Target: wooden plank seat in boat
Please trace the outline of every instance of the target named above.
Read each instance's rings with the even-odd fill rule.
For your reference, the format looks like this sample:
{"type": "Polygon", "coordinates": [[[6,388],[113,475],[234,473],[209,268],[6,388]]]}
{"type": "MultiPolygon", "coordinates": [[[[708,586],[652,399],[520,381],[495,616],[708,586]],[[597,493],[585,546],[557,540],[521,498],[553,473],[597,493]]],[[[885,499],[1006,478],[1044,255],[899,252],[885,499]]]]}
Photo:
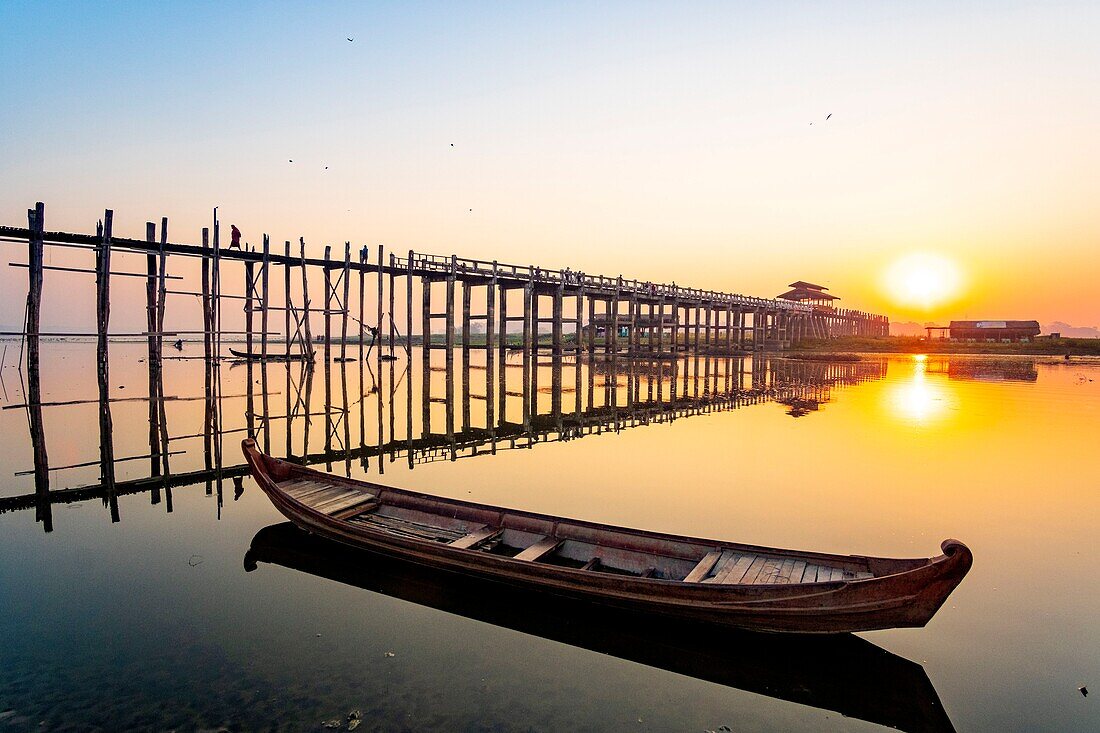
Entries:
{"type": "Polygon", "coordinates": [[[551,553],[564,543],[560,540],[551,536],[546,536],[536,542],[515,555],[512,559],[533,562],[551,553]]]}
{"type": "Polygon", "coordinates": [[[683,581],[688,582],[697,582],[727,584],[784,584],[824,582],[839,580],[853,580],[874,577],[869,571],[858,571],[835,567],[811,564],[806,561],[789,558],[771,557],[749,553],[740,553],[728,550],[721,552],[715,551],[707,554],[683,581]]]}
{"type": "Polygon", "coordinates": [[[359,489],[350,487],[326,485],[318,482],[298,480],[283,483],[279,486],[291,497],[315,510],[333,516],[344,518],[348,510],[361,505],[364,512],[370,503],[378,503],[374,496],[359,489]]]}
{"type": "Polygon", "coordinates": [[[479,545],[498,536],[503,533],[503,529],[486,525],[468,533],[449,543],[453,547],[464,549],[474,549],[479,545]]]}

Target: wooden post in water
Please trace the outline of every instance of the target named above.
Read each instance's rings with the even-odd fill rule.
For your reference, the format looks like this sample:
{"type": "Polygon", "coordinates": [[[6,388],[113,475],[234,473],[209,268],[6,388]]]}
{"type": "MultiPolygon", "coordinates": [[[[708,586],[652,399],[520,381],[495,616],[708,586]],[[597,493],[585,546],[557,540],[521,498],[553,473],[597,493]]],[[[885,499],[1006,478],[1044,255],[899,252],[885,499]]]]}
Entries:
{"type": "Polygon", "coordinates": [[[110,405],[110,396],[108,338],[110,315],[110,277],[113,210],[105,210],[102,236],[96,250],[97,332],[97,370],[99,390],[100,464],[101,477],[111,509],[113,523],[119,521],[115,489],[113,438],[113,428],[110,405]]]}
{"type": "MultiPolygon", "coordinates": [[[[169,439],[164,397],[163,364],[164,324],[167,298],[166,279],[166,250],[168,231],[168,218],[162,216],[160,238],[158,248],[158,283],[156,333],[157,373],[157,384],[158,420],[160,435],[160,451],[163,475],[167,476],[170,472],[170,461],[169,439]]],[[[166,487],[169,512],[171,509],[171,489],[166,487]]]]}
{"type": "Polygon", "coordinates": [[[302,294],[303,304],[302,308],[303,318],[303,337],[306,343],[305,345],[308,352],[308,363],[310,366],[307,371],[311,372],[313,363],[315,358],[315,353],[311,331],[310,320],[310,300],[308,288],[308,269],[306,265],[305,249],[304,238],[300,238],[300,265],[302,273],[302,294]]]}
{"type": "MultiPolygon", "coordinates": [[[[367,246],[361,246],[359,253],[358,292],[359,353],[360,357],[360,362],[365,361],[366,356],[364,349],[365,336],[366,332],[365,319],[365,265],[367,261],[367,246]]],[[[362,381],[362,369],[360,369],[362,381]]]]}
{"type": "Polygon", "coordinates": [[[590,364],[595,352],[595,333],[596,329],[595,325],[595,298],[590,296],[587,303],[588,315],[588,330],[586,342],[590,364]]]}
{"type": "Polygon", "coordinates": [[[43,287],[43,262],[44,204],[38,201],[34,209],[28,209],[28,270],[29,274],[26,323],[28,392],[27,399],[34,467],[36,501],[36,520],[42,522],[45,532],[53,532],[52,509],[49,494],[49,466],[44,429],[41,400],[40,361],[40,327],[41,299],[43,287]]]}
{"type": "MultiPolygon", "coordinates": [[[[269,236],[265,232],[263,239],[261,281],[261,292],[260,296],[262,300],[261,307],[261,367],[266,379],[266,364],[268,356],[270,290],[269,285],[270,263],[270,243],[269,236]]],[[[267,431],[269,430],[265,428],[265,440],[267,431]]]]}
{"type": "MultiPolygon", "coordinates": [[[[212,311],[211,316],[211,325],[213,332],[214,354],[215,359],[221,359],[221,306],[220,273],[220,226],[217,216],[217,208],[214,212],[213,243],[213,256],[211,282],[212,295],[211,302],[212,311]]],[[[217,442],[220,446],[220,436],[217,442]]]]}
{"type": "Polygon", "coordinates": [[[326,244],[324,252],[324,265],[323,263],[325,293],[323,302],[324,312],[324,358],[326,363],[330,361],[331,357],[331,314],[332,310],[331,303],[332,290],[331,281],[331,263],[330,258],[331,246],[326,244]]]}
{"type": "Polygon", "coordinates": [[[622,278],[620,275],[616,282],[615,294],[610,303],[610,315],[609,324],[605,334],[605,350],[612,354],[618,353],[618,333],[619,335],[618,321],[619,303],[621,294],[622,282],[622,278]]]}
{"type": "Polygon", "coordinates": [[[212,328],[210,316],[210,269],[209,246],[209,228],[202,228],[202,246],[203,254],[201,262],[201,298],[203,317],[204,355],[208,362],[212,357],[212,328]]]}
{"type": "Polygon", "coordinates": [[[583,276],[578,273],[578,288],[576,294],[574,350],[575,362],[575,411],[578,421],[582,410],[582,374],[583,368],[582,347],[584,297],[584,283],[583,276]]]}
{"type": "Polygon", "coordinates": [[[493,388],[494,384],[494,341],[496,293],[498,285],[497,262],[493,261],[492,279],[486,286],[485,354],[486,370],[485,396],[486,426],[491,436],[495,436],[495,397],[493,388]]]}
{"type": "Polygon", "coordinates": [[[523,403],[523,423],[526,430],[530,428],[530,402],[526,397],[531,384],[531,356],[534,348],[532,336],[532,317],[534,313],[536,297],[534,291],[534,268],[531,266],[528,280],[525,284],[523,294],[524,299],[523,306],[523,354],[522,371],[523,385],[520,392],[524,394],[523,403]]]}
{"type": "Polygon", "coordinates": [[[377,272],[377,290],[375,339],[378,347],[376,355],[376,362],[378,370],[379,387],[381,392],[382,380],[382,348],[383,310],[384,285],[383,276],[384,247],[381,243],[378,247],[377,272]]]}
{"type": "Polygon", "coordinates": [[[563,342],[563,315],[564,281],[559,281],[553,294],[552,315],[552,387],[551,392],[552,400],[552,413],[560,419],[561,413],[563,342]]]}
{"type": "MultiPolygon", "coordinates": [[[[249,355],[253,354],[253,326],[255,305],[254,304],[254,261],[246,260],[244,264],[245,290],[244,315],[246,343],[246,351],[249,355]]],[[[249,437],[255,437],[255,410],[253,368],[253,361],[250,357],[246,361],[246,380],[247,384],[246,397],[246,430],[249,437]]]]}
{"type": "Polygon", "coordinates": [[[471,340],[470,336],[471,320],[472,284],[468,281],[462,281],[461,339],[462,405],[462,427],[464,431],[470,428],[471,413],[470,398],[470,362],[471,340]]]}
{"type": "MultiPolygon", "coordinates": [[[[509,320],[507,313],[508,290],[504,283],[498,283],[499,305],[498,349],[497,349],[499,365],[497,385],[498,419],[503,425],[506,415],[507,381],[507,329],[509,320]]],[[[498,267],[494,263],[494,268],[498,267]]]]}
{"type": "Polygon", "coordinates": [[[413,266],[413,251],[409,250],[406,265],[407,269],[406,280],[406,331],[405,335],[407,347],[406,402],[406,423],[407,457],[408,464],[411,469],[414,464],[413,450],[413,376],[412,352],[413,306],[413,289],[414,285],[413,266]]]}
{"type": "MultiPolygon", "coordinates": [[[[244,310],[245,316],[244,320],[245,330],[246,351],[251,355],[253,352],[253,325],[254,319],[253,314],[255,309],[254,300],[254,262],[247,259],[244,263],[245,285],[245,299],[244,310]]],[[[249,359],[248,366],[248,370],[251,374],[251,362],[249,359]]]]}
{"type": "MultiPolygon", "coordinates": [[[[396,326],[394,318],[396,297],[395,292],[395,278],[396,260],[395,255],[391,252],[388,258],[389,269],[388,276],[388,313],[389,327],[388,332],[390,353],[393,357],[396,350],[396,326]]],[[[391,359],[391,366],[394,362],[391,359]]]]}
{"type": "MultiPolygon", "coordinates": [[[[288,365],[290,360],[292,336],[291,337],[292,297],[291,266],[290,262],[291,252],[291,245],[289,240],[284,240],[284,265],[283,269],[284,279],[284,330],[285,352],[288,365]]],[[[289,423],[288,421],[287,431],[289,436],[289,423]]],[[[289,381],[289,366],[287,375],[289,381]]],[[[287,419],[289,421],[289,410],[287,419]]]]}
{"type": "Polygon", "coordinates": [[[456,257],[452,254],[449,272],[446,279],[445,332],[445,395],[446,433],[448,440],[453,441],[454,437],[454,322],[456,271],[456,257]]]}
{"type": "Polygon", "coordinates": [[[430,359],[432,347],[431,338],[431,279],[424,275],[421,279],[422,289],[422,388],[422,432],[425,437],[430,436],[431,398],[431,368],[430,359]]]}
{"type": "Polygon", "coordinates": [[[350,242],[346,240],[345,244],[344,261],[342,273],[342,302],[341,323],[341,335],[340,354],[341,362],[345,363],[346,356],[347,334],[347,326],[350,313],[350,304],[349,300],[350,284],[350,242]]]}
{"type": "MultiPolygon", "coordinates": [[[[160,455],[160,437],[158,399],[159,357],[157,350],[157,255],[153,248],[156,236],[154,222],[146,222],[146,242],[150,245],[146,258],[146,302],[148,393],[149,442],[150,452],[150,475],[154,477],[159,476],[161,468],[160,455]]],[[[159,489],[154,489],[153,503],[159,503],[159,489]]]]}

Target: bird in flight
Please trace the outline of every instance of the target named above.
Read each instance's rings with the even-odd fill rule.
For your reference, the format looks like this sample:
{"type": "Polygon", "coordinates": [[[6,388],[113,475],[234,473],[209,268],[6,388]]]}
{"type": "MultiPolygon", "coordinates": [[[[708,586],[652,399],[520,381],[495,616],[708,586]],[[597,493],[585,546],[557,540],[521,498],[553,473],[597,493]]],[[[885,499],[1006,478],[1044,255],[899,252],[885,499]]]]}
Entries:
{"type": "Polygon", "coordinates": [[[830,117],[831,119],[832,113],[829,113],[826,117],[826,121],[829,120],[830,117]]]}
{"type": "Polygon", "coordinates": [[[293,163],[293,160],[291,159],[290,158],[288,162],[293,163]]]}
{"type": "Polygon", "coordinates": [[[328,166],[324,166],[324,170],[328,170],[329,168],[328,166]]]}
{"type": "Polygon", "coordinates": [[[346,37],[346,40],[349,42],[353,42],[354,40],[354,39],[350,37],[346,37]]]}
{"type": "Polygon", "coordinates": [[[450,143],[450,146],[453,147],[454,147],[454,143],[450,143]]]}

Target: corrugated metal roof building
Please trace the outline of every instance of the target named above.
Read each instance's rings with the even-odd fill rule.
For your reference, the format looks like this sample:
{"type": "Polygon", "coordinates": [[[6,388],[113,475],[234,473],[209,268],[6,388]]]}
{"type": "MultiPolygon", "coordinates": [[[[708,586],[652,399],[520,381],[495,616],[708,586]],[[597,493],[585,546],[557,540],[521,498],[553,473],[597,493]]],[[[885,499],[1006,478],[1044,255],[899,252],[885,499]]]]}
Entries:
{"type": "Polygon", "coordinates": [[[950,321],[950,338],[962,340],[997,341],[1005,340],[1014,341],[1023,341],[1030,340],[1040,334],[1041,328],[1037,320],[982,320],[978,321],[950,321]]]}

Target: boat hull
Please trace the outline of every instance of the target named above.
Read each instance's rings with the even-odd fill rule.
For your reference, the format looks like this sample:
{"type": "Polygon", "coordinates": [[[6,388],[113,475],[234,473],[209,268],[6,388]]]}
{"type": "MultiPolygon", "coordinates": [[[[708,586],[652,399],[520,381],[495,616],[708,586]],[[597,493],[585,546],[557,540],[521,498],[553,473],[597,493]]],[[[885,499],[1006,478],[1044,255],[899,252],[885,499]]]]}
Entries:
{"type": "MultiPolygon", "coordinates": [[[[283,470],[333,483],[395,492],[400,490],[328,475],[266,457],[247,439],[243,449],[256,481],[282,515],[306,531],[353,546],[438,569],[614,607],[757,631],[795,633],[842,633],[902,627],[925,626],[973,564],[970,552],[961,542],[946,540],[940,557],[920,560],[859,559],[901,564],[906,570],[861,580],[771,585],[696,583],[618,575],[533,562],[519,562],[511,558],[375,531],[325,515],[299,502],[280,489],[274,476],[283,470]]],[[[532,514],[532,519],[568,521],[572,527],[633,533],[640,547],[670,542],[688,542],[706,545],[723,544],[713,540],[642,532],[532,514]]],[[[774,554],[841,560],[853,558],[765,548],[752,548],[774,554]]],[[[429,497],[434,502],[468,508],[499,508],[429,497]]]]}

